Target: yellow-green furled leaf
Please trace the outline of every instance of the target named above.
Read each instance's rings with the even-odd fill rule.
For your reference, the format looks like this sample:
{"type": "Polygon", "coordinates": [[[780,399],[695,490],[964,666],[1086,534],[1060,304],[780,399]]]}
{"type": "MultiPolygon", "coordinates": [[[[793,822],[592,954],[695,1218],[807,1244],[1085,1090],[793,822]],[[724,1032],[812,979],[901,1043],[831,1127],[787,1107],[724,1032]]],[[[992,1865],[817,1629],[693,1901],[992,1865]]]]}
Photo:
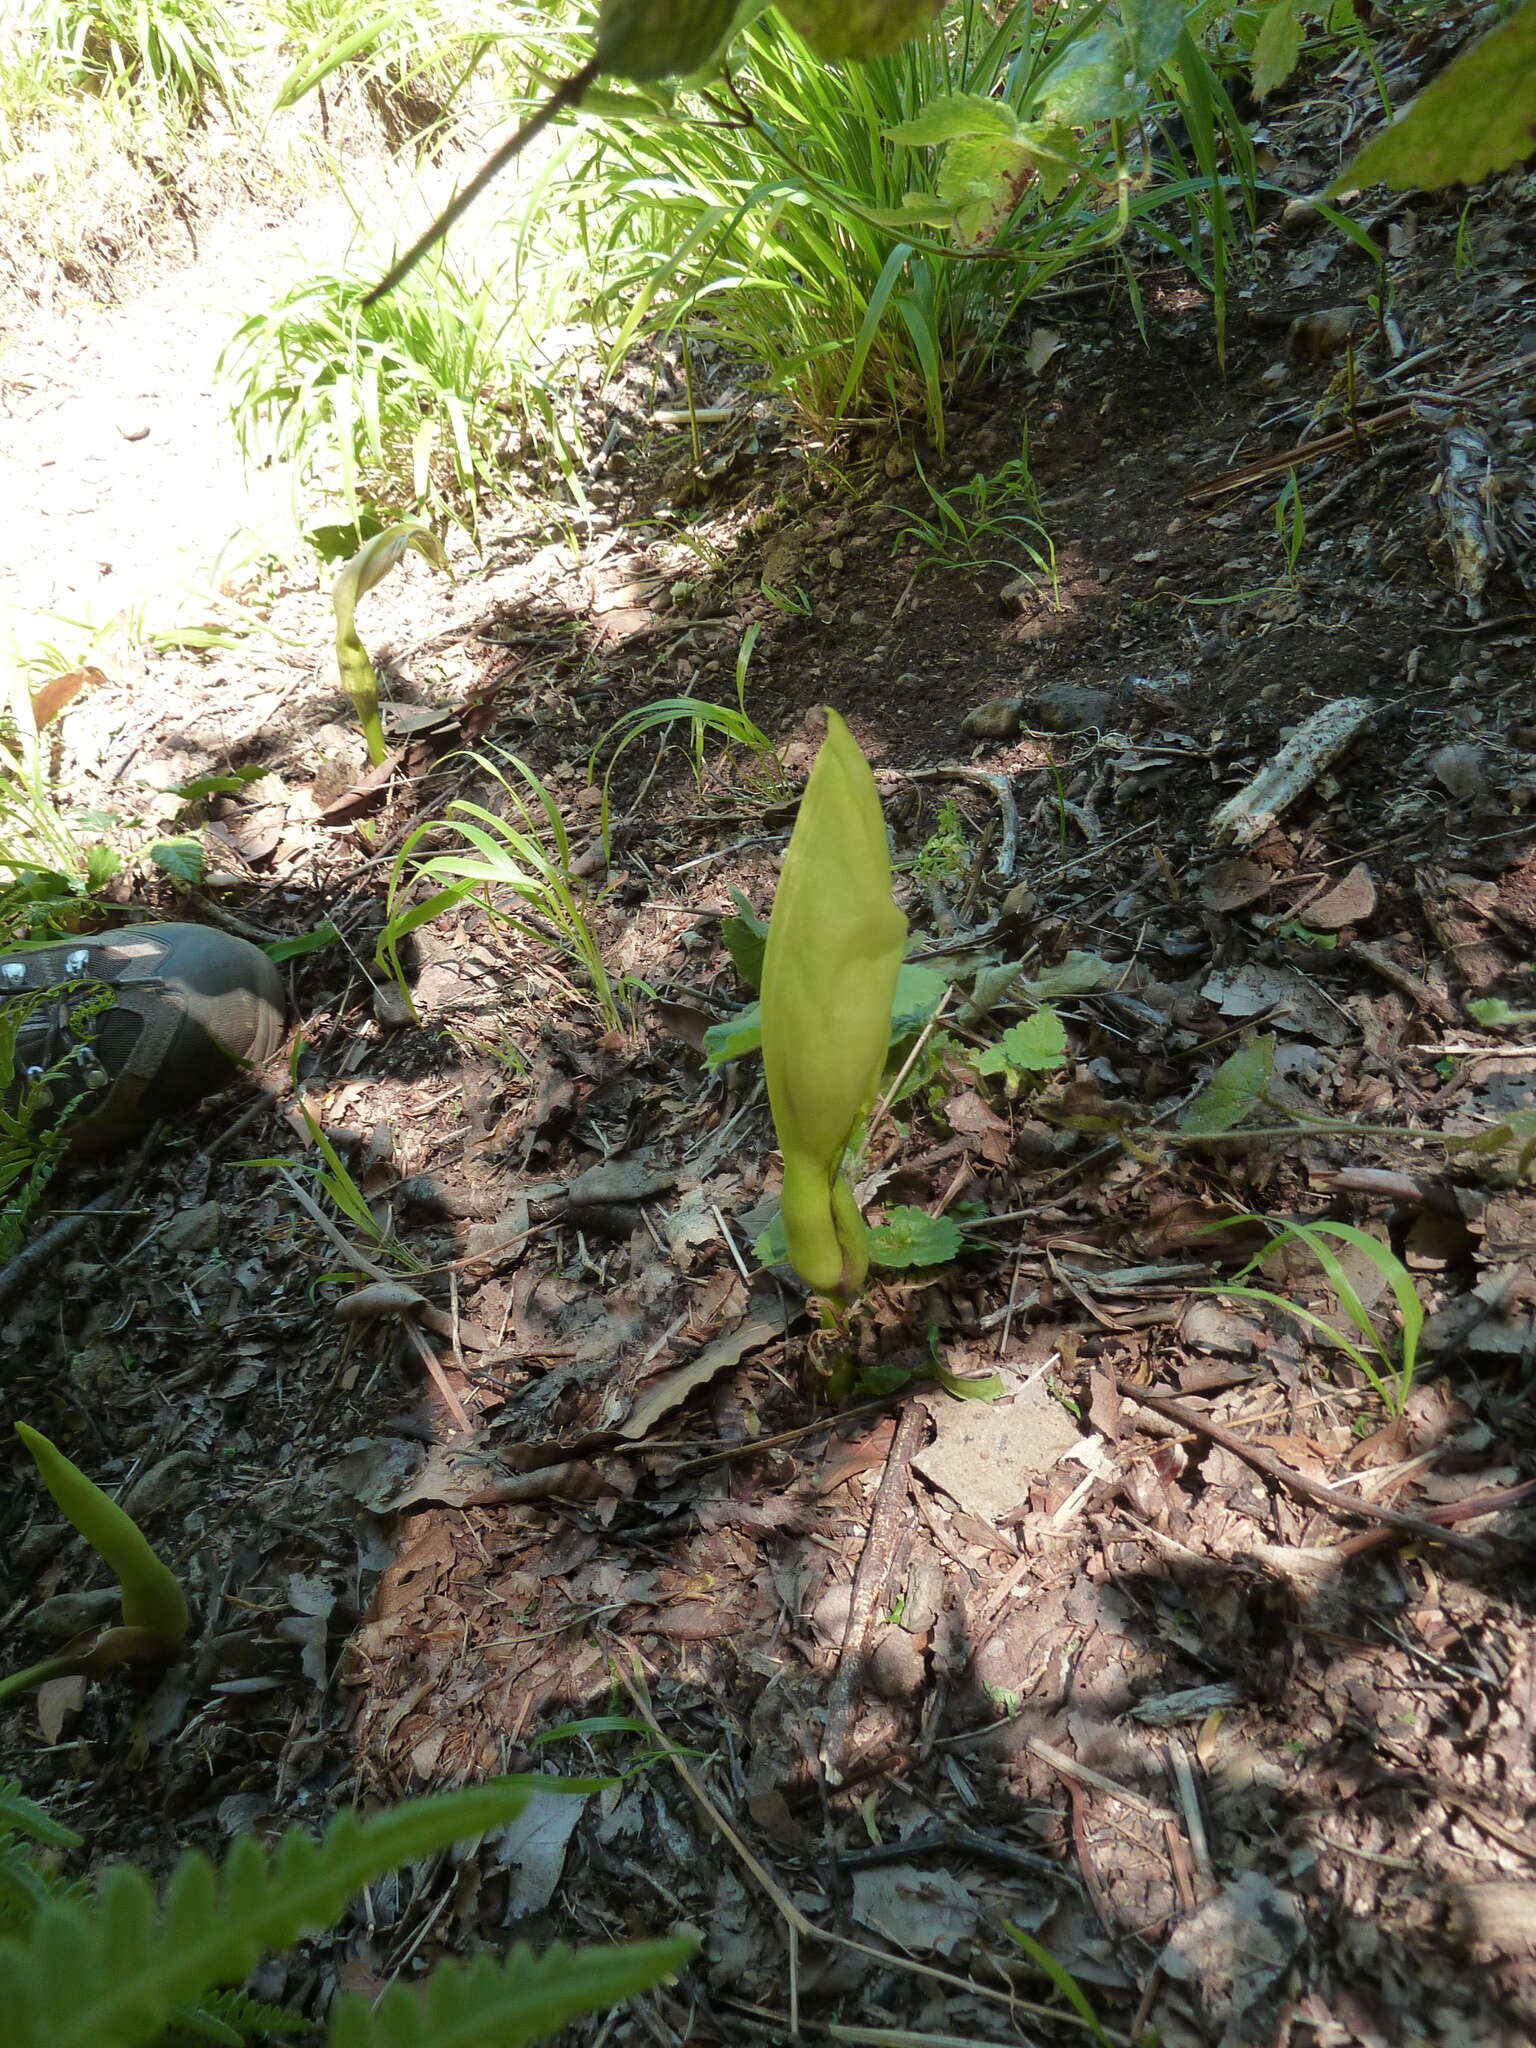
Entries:
{"type": "Polygon", "coordinates": [[[828,731],[805,791],[777,890],[764,955],[761,1006],[762,1047],[770,1102],[784,1163],[782,1210],[790,1261],[813,1290],[847,1300],[857,1293],[867,1270],[866,1229],[840,1168],[855,1126],[874,1096],[889,1045],[893,997],[906,933],[906,919],[893,903],[885,821],[869,765],[839,714],[828,709],[828,731]]]}
{"type": "Polygon", "coordinates": [[[115,1574],[120,1584],[124,1622],[128,1627],[145,1631],[172,1650],[185,1639],[188,1622],[187,1602],[177,1578],[159,1558],[133,1520],[47,1438],[23,1423],[15,1424],[16,1432],[34,1459],[44,1483],[62,1513],[115,1574]]]}
{"type": "Polygon", "coordinates": [[[778,10],[820,59],[831,62],[850,60],[864,61],[890,53],[923,31],[940,9],[944,0],[778,0],[778,10]]]}
{"type": "Polygon", "coordinates": [[[1436,190],[1455,183],[1471,184],[1523,161],[1536,151],[1536,0],[1526,0],[1523,6],[1456,57],[1390,126],[1377,136],[1329,187],[1329,194],[1383,184],[1396,191],[1417,188],[1436,190]]]}
{"type": "Polygon", "coordinates": [[[443,573],[451,573],[442,542],[431,530],[413,521],[402,521],[373,536],[340,570],[333,588],[333,606],[336,622],[336,650],[342,685],[357,714],[372,765],[382,762],[387,751],[379,716],[377,675],[355,629],[355,606],[360,597],[377,585],[409,549],[414,549],[443,573]]]}

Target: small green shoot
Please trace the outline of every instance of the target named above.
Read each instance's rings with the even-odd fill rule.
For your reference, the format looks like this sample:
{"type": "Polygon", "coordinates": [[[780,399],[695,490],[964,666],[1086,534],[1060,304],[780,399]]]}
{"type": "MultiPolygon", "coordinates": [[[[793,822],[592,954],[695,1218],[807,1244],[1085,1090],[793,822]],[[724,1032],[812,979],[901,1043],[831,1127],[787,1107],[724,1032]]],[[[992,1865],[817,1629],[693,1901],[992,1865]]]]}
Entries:
{"type": "Polygon", "coordinates": [[[1212,1226],[1212,1230],[1243,1228],[1258,1224],[1275,1233],[1269,1245],[1225,1283],[1198,1291],[1223,1299],[1250,1301],[1295,1317],[1343,1350],[1391,1415],[1401,1414],[1415,1380],[1419,1342],[1425,1318],[1411,1275],[1391,1250],[1361,1228],[1339,1222],[1287,1223],[1247,1213],[1212,1226]],[[1315,1312],[1268,1289],[1249,1285],[1249,1281],[1279,1249],[1291,1242],[1301,1243],[1315,1258],[1355,1333],[1354,1339],[1315,1312]],[[1357,1286],[1333,1245],[1344,1245],[1376,1269],[1394,1296],[1400,1319],[1400,1354],[1395,1361],[1387,1339],[1381,1334],[1361,1300],[1357,1286]]]}
{"type": "Polygon", "coordinates": [[[411,548],[444,573],[452,573],[440,538],[415,521],[401,521],[374,536],[344,565],[333,586],[333,605],[336,622],[336,653],[343,688],[352,704],[367,745],[370,764],[377,766],[386,757],[387,747],[380,720],[378,677],[356,631],[355,610],[358,599],[376,586],[411,548]]]}
{"type": "Polygon", "coordinates": [[[1039,501],[1029,465],[1027,443],[1023,452],[990,477],[978,472],[969,481],[943,493],[932,483],[919,460],[916,468],[935,512],[931,519],[915,512],[896,542],[920,545],[928,570],[975,575],[992,568],[1013,576],[1028,568],[1049,583],[1055,605],[1061,604],[1053,541],[1041,517],[1039,501]]]}
{"type": "Polygon", "coordinates": [[[551,792],[534,770],[516,756],[499,751],[494,759],[476,752],[467,756],[500,788],[512,816],[502,816],[464,797],[452,801],[441,818],[428,819],[409,836],[395,859],[387,891],[388,922],[377,944],[376,959],[409,995],[398,949],[402,940],[425,923],[474,898],[490,917],[532,939],[554,942],[582,967],[608,1029],[622,1029],[624,1021],[592,922],[586,892],[572,870],[573,855],[563,815],[551,792]],[[415,858],[422,841],[454,832],[471,851],[415,858]],[[410,903],[408,896],[420,884],[442,884],[427,899],[410,903]],[[508,895],[528,908],[529,916],[509,911],[503,898],[508,895]]]}
{"type": "Polygon", "coordinates": [[[188,1623],[187,1602],[179,1581],[153,1550],[134,1521],[44,1435],[19,1422],[14,1429],[32,1457],[55,1504],[78,1533],[117,1577],[121,1593],[122,1625],[104,1632],[86,1647],[45,1661],[0,1681],[0,1701],[62,1675],[98,1675],[127,1661],[164,1660],[174,1655],[185,1639],[188,1623]]]}
{"type": "Polygon", "coordinates": [[[984,1075],[1003,1074],[1009,1100],[1015,1099],[1027,1083],[1040,1076],[1059,1071],[1067,1062],[1066,1030],[1058,1013],[1051,1005],[1042,1005],[1026,1018],[1010,1027],[997,1043],[971,1058],[976,1071],[984,1075]]]}
{"type": "MultiPolygon", "coordinates": [[[[777,802],[787,796],[787,787],[772,743],[740,705],[735,709],[704,699],[684,696],[663,699],[627,712],[609,726],[595,744],[588,762],[588,784],[595,782],[597,759],[612,746],[601,784],[600,828],[605,855],[611,854],[610,792],[612,777],[628,748],[647,732],[675,724],[685,725],[695,785],[703,781],[706,742],[711,734],[744,749],[752,759],[753,772],[765,796],[777,802]]],[[[745,666],[738,656],[738,696],[745,680],[745,666]]],[[[758,628],[753,626],[744,637],[743,648],[750,654],[750,643],[758,628]]]]}
{"type": "Polygon", "coordinates": [[[1050,1982],[1101,2048],[1112,2048],[1112,2037],[1099,2019],[1082,1988],[1064,1965],[1032,1936],[1012,1922],[1003,1920],[1004,1931],[1050,1982]]]}

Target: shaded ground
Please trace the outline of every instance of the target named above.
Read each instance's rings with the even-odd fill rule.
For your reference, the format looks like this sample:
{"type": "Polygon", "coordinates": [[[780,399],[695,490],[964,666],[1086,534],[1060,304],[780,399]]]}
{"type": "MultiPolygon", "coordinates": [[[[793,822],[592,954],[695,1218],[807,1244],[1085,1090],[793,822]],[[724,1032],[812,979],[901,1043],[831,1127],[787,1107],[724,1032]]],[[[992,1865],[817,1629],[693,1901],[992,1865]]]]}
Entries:
{"type": "MultiPolygon", "coordinates": [[[[283,1073],[166,1138],[125,1182],[77,1173],[61,1206],[115,1184],[114,1214],[6,1304],[17,1408],[109,1480],[191,1581],[203,1627],[193,1655],[150,1695],[52,1688],[3,1756],[104,1854],[140,1857],[496,1770],[641,1766],[655,1734],[539,1736],[611,1711],[683,1747],[588,1801],[547,1801],[506,1839],[376,1889],[338,1936],[259,1988],[300,2002],[414,1973],[444,1948],[704,1926],[704,1956],[679,1985],[589,2031],[609,2043],[841,2039],[1069,2040],[1084,2027],[1007,1926],[1057,1957],[1118,2041],[1519,2042],[1532,2032],[1535,1662],[1527,1504],[1501,1498],[1531,1475],[1535,1207],[1509,1144],[1449,1153],[1441,1142],[1536,1110],[1529,1027],[1482,1028],[1469,999],[1531,1007],[1536,881],[1530,181],[1514,176],[1476,201],[1397,201],[1373,218],[1386,281],[1304,209],[1274,202],[1219,365],[1207,310],[1149,276],[1145,341],[1114,293],[1066,297],[1017,338],[1017,370],[962,410],[926,474],[947,490],[1028,450],[1059,579],[1001,598],[1020,560],[931,563],[912,520],[935,509],[902,449],[844,450],[844,491],[766,408],[691,444],[648,418],[667,390],[618,393],[594,531],[491,534],[485,564],[450,589],[413,564],[368,600],[401,715],[395,779],[369,798],[326,660],[323,599],[294,590],[241,656],[149,662],[130,702],[118,678],[71,713],[70,748],[152,788],[237,761],[268,769],[241,799],[217,798],[205,911],[278,936],[332,920],[340,939],[289,967],[303,1093],[374,1202],[385,1242],[348,1256],[305,1201],[313,1158],[283,1073]],[[620,711],[686,690],[729,704],[747,626],[746,708],[800,773],[823,702],[842,708],[881,769],[916,943],[952,985],[945,1046],[870,1138],[863,1198],[960,1218],[966,1241],[944,1266],[887,1271],[856,1324],[858,1366],[1002,1376],[1001,1402],[959,1402],[929,1378],[830,1414],[800,1297],[751,1261],[777,1171],[754,1062],[705,1067],[699,1035],[744,999],[720,936],[735,888],[764,911],[790,814],[762,761],[710,749],[702,782],[647,737],[620,764],[607,866],[586,759],[620,711]],[[565,804],[626,1018],[614,1029],[566,958],[474,913],[423,928],[410,969],[422,1028],[405,1025],[372,963],[390,857],[416,823],[485,781],[450,753],[464,738],[523,754],[565,804]],[[1248,1213],[1351,1221],[1402,1256],[1431,1315],[1420,1372],[1396,1416],[1316,1324],[1201,1291],[1260,1241],[1248,1213]],[[1218,843],[1213,816],[1310,713],[1346,697],[1370,700],[1356,742],[1249,844],[1218,843]],[[987,963],[1017,962],[1035,984],[1084,953],[1105,969],[1086,993],[1059,992],[1067,1064],[1010,1090],[969,1061],[1026,1008],[987,963]],[[1223,1058],[1255,1031],[1276,1044],[1263,1137],[1197,1142],[1180,1120],[1223,1058]],[[399,1274],[413,1257],[435,1380],[395,1320],[338,1320],[339,1267],[399,1274]],[[1227,489],[1232,472],[1336,431],[1298,470],[1305,539],[1291,565],[1271,510],[1282,475],[1227,489]]],[[[80,1573],[25,1486],[1,1510],[14,1623],[80,1573]]],[[[1275,183],[1320,187],[1345,114],[1290,131],[1275,183]]],[[[1290,1255],[1267,1284],[1349,1331],[1315,1265],[1290,1255]]],[[[1381,1273],[1355,1254],[1355,1283],[1385,1309],[1381,1273]]]]}

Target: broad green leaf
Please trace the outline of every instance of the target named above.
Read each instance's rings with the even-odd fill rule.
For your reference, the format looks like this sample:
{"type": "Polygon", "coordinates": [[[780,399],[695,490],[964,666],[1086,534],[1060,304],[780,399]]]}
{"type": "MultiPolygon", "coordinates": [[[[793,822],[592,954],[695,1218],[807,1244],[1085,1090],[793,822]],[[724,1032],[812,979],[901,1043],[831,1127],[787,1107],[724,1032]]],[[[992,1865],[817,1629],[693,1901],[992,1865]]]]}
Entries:
{"type": "Polygon", "coordinates": [[[413,521],[402,521],[375,535],[344,565],[333,586],[333,606],[336,622],[336,652],[343,687],[354,707],[367,744],[371,764],[383,762],[387,749],[379,717],[377,676],[356,632],[355,610],[358,599],[376,586],[408,550],[414,549],[443,573],[451,573],[442,542],[431,530],[413,521]]]}
{"type": "Polygon", "coordinates": [[[1055,1071],[1065,1063],[1067,1047],[1065,1029],[1058,1014],[1050,1007],[1042,1007],[1004,1033],[998,1043],[975,1058],[975,1069],[982,1074],[1055,1071]]]}
{"type": "Polygon", "coordinates": [[[917,116],[881,131],[888,140],[914,147],[943,146],[958,140],[983,137],[1011,140],[1018,136],[1020,124],[1012,108],[1002,102],[970,94],[943,94],[928,102],[917,116]]]}
{"type": "Polygon", "coordinates": [[[966,1376],[956,1375],[941,1364],[935,1364],[933,1375],[940,1385],[955,1398],[992,1405],[1001,1398],[1004,1388],[1001,1376],[995,1373],[966,1376]]]}
{"type": "Polygon", "coordinates": [[[778,10],[817,55],[828,63],[849,60],[866,61],[892,52],[924,30],[939,11],[943,0],[778,0],[778,10]]]}
{"type": "Polygon", "coordinates": [[[599,13],[595,56],[601,72],[639,83],[691,73],[705,67],[730,29],[737,0],[604,0],[599,13]]]}
{"type": "Polygon", "coordinates": [[[1178,1129],[1190,1136],[1216,1136],[1232,1130],[1248,1117],[1268,1091],[1273,1077],[1276,1040],[1270,1035],[1258,1035],[1227,1058],[1181,1116],[1178,1129]]]}
{"type": "Polygon", "coordinates": [[[721,934],[738,975],[747,986],[754,989],[760,987],[768,927],[767,922],[757,917],[747,900],[738,889],[732,888],[731,892],[739,913],[722,919],[721,934]]]}
{"type": "Polygon", "coordinates": [[[761,1003],[751,1003],[733,1015],[707,1028],[703,1036],[707,1065],[716,1067],[760,1049],[762,1041],[761,1003]]]}
{"type": "Polygon", "coordinates": [[[948,148],[936,182],[937,196],[952,209],[955,236],[965,248],[979,248],[990,244],[1007,224],[1031,180],[1037,175],[1037,159],[1028,145],[1012,138],[979,138],[954,142],[948,148]]]}
{"type": "Polygon", "coordinates": [[[270,771],[263,765],[254,763],[228,772],[197,777],[174,787],[168,792],[186,803],[194,803],[214,794],[239,794],[249,782],[258,780],[270,771]]]}
{"type": "Polygon", "coordinates": [[[1113,978],[1115,970],[1096,954],[1073,949],[1060,962],[1021,984],[1021,990],[1028,998],[1037,1002],[1055,1001],[1069,996],[1090,993],[1102,987],[1113,978]]]}
{"type": "Polygon", "coordinates": [[[1536,0],[1525,0],[1525,5],[1458,56],[1383,133],[1374,138],[1328,189],[1328,196],[1381,183],[1394,190],[1437,189],[1456,183],[1471,184],[1523,161],[1536,149],[1536,0]]]}
{"type": "Polygon", "coordinates": [[[1252,63],[1252,85],[1255,96],[1262,99],[1292,75],[1300,55],[1302,34],[1294,0],[1273,0],[1266,12],[1254,47],[1252,63]]]}
{"type": "Polygon", "coordinates": [[[895,1044],[921,1030],[936,1013],[951,983],[944,974],[925,964],[908,962],[902,965],[898,974],[893,998],[889,1042],[895,1044]]]}
{"type": "Polygon", "coordinates": [[[1074,42],[1047,77],[1040,99],[1040,110],[1055,121],[1074,128],[1090,127],[1106,121],[1132,119],[1140,103],[1141,94],[1126,83],[1132,72],[1131,50],[1125,35],[1117,30],[1102,30],[1074,42]]]}
{"type": "Polygon", "coordinates": [[[885,820],[870,767],[839,714],[828,709],[828,731],[809,780],[778,884],[765,955],[761,1009],[763,1051],[769,1099],[784,1165],[783,1210],[791,1259],[804,1280],[818,1292],[848,1299],[858,1292],[865,1274],[864,1226],[840,1168],[853,1130],[874,1096],[889,1045],[892,1008],[907,923],[893,901],[885,820]]]}
{"type": "Polygon", "coordinates": [[[186,1598],[176,1577],[154,1551],[134,1521],[45,1436],[19,1421],[13,1426],[35,1462],[44,1483],[60,1511],[119,1580],[124,1625],[147,1632],[172,1649],[184,1639],[189,1621],[186,1598]]]}
{"type": "Polygon", "coordinates": [[[780,1212],[753,1241],[752,1252],[759,1265],[765,1269],[788,1263],[789,1253],[783,1218],[780,1212]]]}
{"type": "Polygon", "coordinates": [[[1186,24],[1187,10],[1182,0],[1120,0],[1120,12],[1124,23],[1132,70],[1137,80],[1146,81],[1172,59],[1186,24]]]}
{"type": "Polygon", "coordinates": [[[888,1210],[886,1222],[868,1230],[868,1253],[871,1263],[888,1268],[904,1268],[945,1264],[959,1254],[963,1244],[963,1233],[949,1217],[935,1217],[914,1206],[899,1205],[888,1210]]]}
{"type": "Polygon", "coordinates": [[[150,860],[175,881],[186,886],[194,886],[201,881],[206,869],[206,854],[202,842],[193,835],[181,835],[173,839],[155,842],[149,849],[150,860]]]}

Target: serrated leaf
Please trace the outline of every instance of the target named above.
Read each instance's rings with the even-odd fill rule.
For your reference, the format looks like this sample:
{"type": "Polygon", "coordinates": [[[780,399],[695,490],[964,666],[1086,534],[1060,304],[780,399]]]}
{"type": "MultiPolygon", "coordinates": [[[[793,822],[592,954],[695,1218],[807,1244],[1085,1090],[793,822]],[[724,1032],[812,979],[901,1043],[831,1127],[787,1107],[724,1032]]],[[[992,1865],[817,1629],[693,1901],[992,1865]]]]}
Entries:
{"type": "Polygon", "coordinates": [[[0,1828],[48,1845],[63,1848],[82,1847],[83,1838],[55,1819],[40,1805],[23,1795],[18,1780],[0,1777],[0,1828]]]}
{"type": "Polygon", "coordinates": [[[1054,1071],[1065,1063],[1067,1046],[1065,1029],[1057,1012],[1046,1005],[1009,1029],[996,1044],[974,1059],[976,1070],[983,1074],[1054,1071]]]}
{"type": "Polygon", "coordinates": [[[1516,1025],[1536,1021],[1536,1010],[1515,1008],[1502,999],[1492,998],[1473,998],[1466,1001],[1465,1008],[1475,1021],[1486,1028],[1516,1025]]]}
{"type": "Polygon", "coordinates": [[[300,1829],[285,1834],[269,1852],[251,1835],[237,1837],[217,1871],[200,1852],[187,1852],[177,1863],[158,1900],[145,1876],[125,1864],[109,1865],[94,1895],[51,1899],[38,1910],[23,1942],[13,1935],[0,1939],[0,2002],[6,2014],[6,2048],[149,2048],[176,2012],[195,2006],[216,1986],[243,1981],[263,1954],[333,1922],[347,1901],[373,1879],[456,1841],[479,1836],[514,1819],[527,1798],[524,1789],[491,1783],[475,1789],[414,1800],[362,1822],[353,1812],[340,1815],[318,1842],[300,1829]]]}
{"type": "Polygon", "coordinates": [[[1134,116],[1142,96],[1125,83],[1132,72],[1131,50],[1125,35],[1118,30],[1102,30],[1076,40],[1046,79],[1039,108],[1053,120],[1073,128],[1091,127],[1110,120],[1125,120],[1134,116]]]}
{"type": "Polygon", "coordinates": [[[869,1256],[872,1263],[886,1268],[903,1268],[944,1264],[958,1255],[963,1245],[963,1233],[949,1217],[935,1217],[914,1206],[898,1205],[888,1210],[886,1221],[869,1231],[869,1256]]]}
{"type": "Polygon", "coordinates": [[[864,61],[890,53],[923,31],[942,6],[944,0],[778,0],[779,11],[820,59],[830,62],[849,60],[864,61]]]}
{"type": "Polygon", "coordinates": [[[1265,14],[1254,46],[1252,62],[1252,85],[1255,96],[1261,100],[1291,76],[1299,59],[1302,40],[1301,28],[1293,0],[1273,0],[1265,14]]]}
{"type": "Polygon", "coordinates": [[[1183,1113],[1177,1128],[1190,1136],[1216,1136],[1232,1130],[1245,1120],[1268,1092],[1273,1079],[1276,1041],[1272,1035],[1258,1035],[1229,1056],[1183,1113]]]}
{"type": "Polygon", "coordinates": [[[1374,138],[1328,189],[1328,195],[1382,183],[1394,190],[1437,189],[1456,183],[1472,184],[1523,161],[1536,144],[1536,0],[1526,0],[1520,10],[1461,52],[1386,130],[1374,138]]]}
{"type": "Polygon", "coordinates": [[[970,94],[942,94],[929,101],[915,117],[882,130],[886,139],[912,147],[939,147],[961,139],[981,138],[1017,139],[1020,123],[1012,108],[1002,102],[970,94]]]}
{"type": "Polygon", "coordinates": [[[149,859],[175,881],[185,886],[194,886],[201,881],[206,870],[206,852],[201,841],[189,834],[155,843],[149,848],[149,859]]]}

